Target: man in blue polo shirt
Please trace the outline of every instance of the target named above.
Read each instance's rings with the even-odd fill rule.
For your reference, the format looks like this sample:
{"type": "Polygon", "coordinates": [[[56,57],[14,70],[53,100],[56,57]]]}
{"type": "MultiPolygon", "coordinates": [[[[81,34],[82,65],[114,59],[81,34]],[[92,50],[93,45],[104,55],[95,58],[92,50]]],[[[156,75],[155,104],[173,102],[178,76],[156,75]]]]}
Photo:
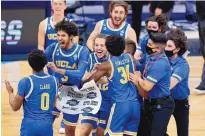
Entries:
{"type": "Polygon", "coordinates": [[[180,136],[188,136],[189,122],[189,103],[188,98],[190,94],[190,90],[188,86],[189,70],[189,65],[187,61],[181,56],[186,52],[187,48],[187,38],[184,32],[179,29],[171,29],[167,35],[168,39],[167,44],[165,50],[165,52],[170,61],[170,64],[172,68],[171,82],[170,87],[170,91],[173,98],[175,102],[175,108],[173,114],[176,121],[177,131],[177,135],[180,136]]]}
{"type": "Polygon", "coordinates": [[[146,47],[147,54],[149,55],[146,64],[145,68],[142,74],[142,78],[140,72],[135,72],[135,74],[130,73],[130,80],[135,84],[139,91],[141,95],[146,98],[146,94],[148,91],[148,98],[150,106],[150,112],[149,110],[151,116],[148,117],[151,125],[151,136],[164,136],[166,132],[168,123],[173,112],[174,108],[174,102],[172,98],[170,96],[170,92],[169,88],[170,84],[171,69],[169,61],[166,55],[165,56],[164,47],[165,49],[167,39],[163,33],[150,33],[150,38],[146,47]]]}

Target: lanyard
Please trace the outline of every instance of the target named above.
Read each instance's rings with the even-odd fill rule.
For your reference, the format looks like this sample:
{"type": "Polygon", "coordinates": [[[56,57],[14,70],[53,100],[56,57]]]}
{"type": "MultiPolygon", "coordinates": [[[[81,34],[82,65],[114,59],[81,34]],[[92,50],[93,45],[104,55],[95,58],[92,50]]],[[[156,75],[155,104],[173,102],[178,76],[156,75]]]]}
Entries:
{"type": "Polygon", "coordinates": [[[164,56],[166,54],[164,53],[159,56],[149,65],[149,63],[147,63],[143,72],[143,79],[144,77],[144,76],[148,68],[148,66],[152,65],[153,64],[158,60],[164,56]]]}

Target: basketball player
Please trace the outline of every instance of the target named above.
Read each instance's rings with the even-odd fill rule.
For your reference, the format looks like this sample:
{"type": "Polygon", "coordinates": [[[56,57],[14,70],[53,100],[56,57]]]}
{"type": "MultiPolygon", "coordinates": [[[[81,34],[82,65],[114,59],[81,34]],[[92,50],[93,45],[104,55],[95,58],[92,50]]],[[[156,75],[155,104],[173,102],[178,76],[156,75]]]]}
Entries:
{"type": "MultiPolygon", "coordinates": [[[[65,19],[66,20],[68,19],[66,18],[65,18],[64,11],[66,8],[66,0],[52,0],[52,4],[51,6],[53,11],[53,15],[52,16],[47,18],[40,22],[39,26],[38,37],[38,49],[43,50],[47,48],[48,46],[54,42],[57,42],[57,35],[54,26],[59,22],[65,19]]],[[[72,42],[77,42],[77,37],[76,39],[72,42]]]]}
{"type": "Polygon", "coordinates": [[[98,68],[97,66],[96,72],[86,79],[90,80],[95,79],[93,80],[97,81],[106,74],[109,79],[109,83],[108,87],[109,87],[112,99],[113,106],[112,106],[107,126],[105,131],[105,135],[107,136],[112,135],[128,135],[137,136],[136,132],[137,132],[140,119],[140,107],[139,103],[137,99],[137,92],[136,88],[133,83],[129,81],[128,77],[129,73],[134,73],[135,69],[131,55],[126,53],[123,53],[125,49],[125,40],[120,36],[112,35],[114,36],[108,36],[106,40],[106,47],[111,56],[111,59],[107,62],[102,63],[98,68]],[[118,47],[116,51],[116,46],[118,47]]]}
{"type": "MultiPolygon", "coordinates": [[[[103,76],[100,81],[97,82],[98,86],[99,89],[101,90],[102,100],[101,106],[99,112],[96,114],[89,114],[91,113],[86,114],[82,114],[80,118],[82,119],[78,122],[81,124],[77,125],[76,132],[76,136],[89,136],[90,132],[91,134],[92,129],[94,130],[97,128],[96,136],[104,136],[104,131],[106,127],[108,119],[110,113],[111,105],[111,97],[108,88],[108,81],[106,76],[103,76]]],[[[106,37],[105,35],[100,34],[98,35],[97,35],[94,41],[94,53],[91,53],[89,57],[89,61],[88,70],[86,71],[91,72],[94,68],[95,64],[100,64],[109,60],[110,57],[109,56],[105,45],[106,37]]]]}
{"type": "MultiPolygon", "coordinates": [[[[58,79],[61,84],[66,85],[76,85],[80,88],[81,80],[84,74],[88,63],[89,51],[86,47],[72,42],[73,37],[78,33],[78,28],[73,22],[67,21],[62,21],[57,24],[56,23],[55,29],[57,33],[58,43],[54,43],[49,46],[45,51],[46,56],[51,60],[53,61],[48,64],[48,66],[55,72],[54,76],[58,79]]],[[[75,127],[77,123],[79,114],[73,115],[63,113],[63,122],[64,122],[66,126],[65,128],[65,132],[67,136],[74,136],[75,131],[75,127]]]]}
{"type": "Polygon", "coordinates": [[[126,2],[122,1],[111,1],[109,7],[110,18],[103,20],[99,21],[96,25],[92,33],[91,32],[89,39],[88,37],[87,45],[90,50],[93,51],[94,40],[97,35],[101,33],[101,34],[108,35],[121,35],[124,39],[128,38],[132,40],[136,43],[137,43],[135,30],[131,28],[130,24],[129,24],[125,21],[128,13],[128,5],[126,2]]]}
{"type": "Polygon", "coordinates": [[[56,78],[50,75],[45,74],[43,71],[44,66],[47,64],[47,60],[45,55],[44,55],[43,51],[39,50],[33,50],[29,55],[28,60],[29,64],[33,71],[33,74],[20,80],[19,84],[18,85],[18,90],[16,96],[14,96],[12,87],[8,81],[5,82],[7,91],[8,91],[9,95],[9,102],[11,107],[13,111],[18,111],[21,107],[23,103],[23,106],[24,116],[22,121],[20,133],[21,136],[53,136],[52,115],[52,110],[56,96],[58,87],[58,82],[56,78]]]}
{"type": "MultiPolygon", "coordinates": [[[[44,50],[50,45],[55,42],[58,42],[57,38],[57,34],[54,27],[57,23],[63,20],[67,20],[69,19],[65,18],[64,11],[66,8],[66,0],[52,0],[52,5],[51,5],[53,13],[53,15],[52,16],[47,18],[40,22],[39,26],[38,37],[38,49],[43,50],[44,50]]],[[[53,113],[53,119],[54,119],[60,115],[60,111],[58,111],[54,106],[53,113]]],[[[61,122],[59,133],[65,134],[64,124],[65,123],[61,122]]],[[[49,68],[47,68],[48,73],[51,75],[53,74],[53,71],[49,68]]],[[[78,36],[76,36],[73,40],[73,42],[78,42],[78,36]]],[[[47,61],[51,61],[53,60],[49,60],[47,61]]]]}

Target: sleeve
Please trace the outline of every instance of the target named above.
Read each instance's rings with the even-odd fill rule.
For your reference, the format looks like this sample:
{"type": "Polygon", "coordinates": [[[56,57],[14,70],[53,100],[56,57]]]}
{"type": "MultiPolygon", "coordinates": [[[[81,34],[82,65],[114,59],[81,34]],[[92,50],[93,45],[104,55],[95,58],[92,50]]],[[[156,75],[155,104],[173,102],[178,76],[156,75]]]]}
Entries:
{"type": "Polygon", "coordinates": [[[69,78],[74,79],[76,80],[70,80],[71,82],[69,83],[74,84],[76,84],[76,82],[80,82],[85,72],[87,67],[88,67],[88,63],[89,51],[87,47],[84,47],[81,51],[79,55],[79,62],[77,68],[79,69],[73,70],[66,70],[65,75],[67,75],[69,78]],[[70,83],[73,81],[75,83],[70,83]]]}
{"type": "Polygon", "coordinates": [[[161,60],[154,63],[154,64],[150,66],[149,70],[147,71],[146,80],[147,80],[155,84],[161,79],[169,72],[171,72],[171,69],[169,64],[167,63],[170,63],[165,61],[165,60],[161,60]]]}
{"type": "Polygon", "coordinates": [[[146,53],[145,48],[147,46],[148,38],[149,40],[148,35],[146,35],[140,40],[139,45],[137,48],[137,50],[141,50],[139,51],[143,52],[144,55],[146,53]]]}
{"type": "Polygon", "coordinates": [[[46,55],[48,61],[52,61],[52,55],[54,51],[55,47],[57,43],[55,42],[51,44],[44,50],[44,54],[46,55]]]}
{"type": "Polygon", "coordinates": [[[189,74],[188,75],[189,71],[189,66],[184,64],[183,64],[181,65],[180,65],[174,69],[173,74],[172,73],[171,77],[176,78],[179,82],[186,78],[188,78],[189,74]]]}
{"type": "Polygon", "coordinates": [[[23,97],[25,97],[28,93],[31,87],[31,84],[28,78],[24,78],[20,80],[18,84],[18,89],[17,94],[23,97]]]}

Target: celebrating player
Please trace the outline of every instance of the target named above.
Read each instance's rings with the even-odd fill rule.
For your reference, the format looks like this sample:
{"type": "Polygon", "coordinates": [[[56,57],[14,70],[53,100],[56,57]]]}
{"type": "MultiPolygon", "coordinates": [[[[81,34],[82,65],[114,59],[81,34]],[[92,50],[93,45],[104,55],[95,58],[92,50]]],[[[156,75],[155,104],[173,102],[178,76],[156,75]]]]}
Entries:
{"type": "Polygon", "coordinates": [[[44,136],[52,136],[53,134],[52,115],[52,111],[57,92],[58,87],[58,83],[55,77],[45,74],[43,71],[44,66],[47,64],[47,60],[45,55],[44,55],[43,51],[39,50],[33,50],[29,55],[28,60],[29,64],[33,71],[33,74],[20,80],[19,84],[18,85],[18,90],[16,96],[14,96],[12,87],[8,81],[4,82],[6,83],[6,88],[9,94],[9,102],[11,107],[13,111],[16,111],[20,109],[22,104],[23,104],[24,117],[22,121],[21,128],[20,136],[31,136],[35,135],[44,136]]]}

